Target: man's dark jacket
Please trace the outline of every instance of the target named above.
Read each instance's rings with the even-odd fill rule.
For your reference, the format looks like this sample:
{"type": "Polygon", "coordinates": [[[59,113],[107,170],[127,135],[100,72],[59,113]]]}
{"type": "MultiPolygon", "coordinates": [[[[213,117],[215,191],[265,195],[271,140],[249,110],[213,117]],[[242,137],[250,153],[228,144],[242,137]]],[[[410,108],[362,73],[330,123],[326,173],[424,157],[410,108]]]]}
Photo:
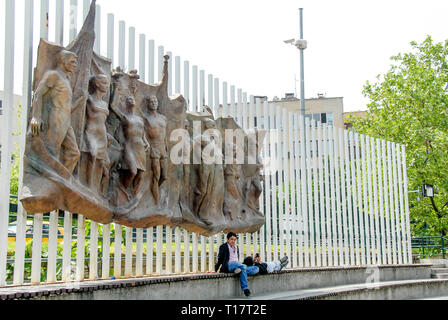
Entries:
{"type": "MultiPolygon", "coordinates": [[[[230,273],[228,267],[228,265],[230,257],[230,253],[228,245],[228,243],[224,243],[226,244],[221,245],[219,249],[218,258],[218,260],[215,266],[215,272],[219,272],[218,271],[221,266],[220,273],[230,273]]],[[[237,254],[239,260],[239,249],[237,245],[237,254]]]]}
{"type": "Polygon", "coordinates": [[[257,262],[256,262],[253,264],[259,268],[259,273],[260,275],[264,275],[268,274],[267,268],[267,264],[265,263],[261,263],[261,264],[257,262]]]}

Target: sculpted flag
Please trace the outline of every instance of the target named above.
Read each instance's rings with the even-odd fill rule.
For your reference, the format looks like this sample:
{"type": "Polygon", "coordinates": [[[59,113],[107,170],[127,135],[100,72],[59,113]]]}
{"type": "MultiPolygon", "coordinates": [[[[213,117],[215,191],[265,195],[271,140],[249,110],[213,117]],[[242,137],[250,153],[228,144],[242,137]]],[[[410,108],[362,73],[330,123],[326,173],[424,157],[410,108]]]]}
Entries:
{"type": "MultiPolygon", "coordinates": [[[[30,114],[24,162],[24,179],[20,199],[27,213],[34,214],[63,210],[81,214],[94,221],[105,224],[115,221],[121,225],[137,228],[148,228],[160,225],[179,226],[189,231],[208,236],[224,231],[248,233],[257,231],[266,223],[258,202],[262,191],[261,166],[258,147],[253,157],[247,155],[253,151],[250,146],[259,145],[264,137],[263,133],[254,144],[251,135],[241,129],[232,118],[218,118],[206,105],[201,113],[187,112],[188,103],[182,95],[170,97],[168,93],[169,76],[168,71],[169,56],[165,56],[161,81],[156,84],[147,84],[139,80],[138,70],[111,69],[111,61],[94,52],[95,1],[93,1],[80,33],[67,48],[41,40],[39,47],[33,86],[34,96],[30,114]],[[236,130],[242,133],[244,146],[238,146],[245,156],[246,163],[228,164],[202,161],[202,154],[224,155],[228,149],[222,145],[226,130],[236,130]],[[171,151],[177,150],[179,142],[171,137],[180,129],[185,133],[184,150],[195,150],[199,163],[193,161],[175,162],[170,159],[171,151]],[[206,131],[218,133],[210,138],[206,131]],[[255,164],[246,160],[256,158],[255,164]],[[198,133],[192,128],[200,128],[198,133]]],[[[183,158],[193,160],[192,154],[186,153],[183,158]]]]}

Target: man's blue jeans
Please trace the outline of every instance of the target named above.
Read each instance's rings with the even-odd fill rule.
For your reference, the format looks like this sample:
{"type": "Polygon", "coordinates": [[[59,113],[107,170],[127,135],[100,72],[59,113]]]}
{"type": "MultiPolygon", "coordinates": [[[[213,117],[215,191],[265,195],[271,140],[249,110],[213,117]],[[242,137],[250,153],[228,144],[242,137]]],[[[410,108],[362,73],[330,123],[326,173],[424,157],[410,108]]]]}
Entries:
{"type": "Polygon", "coordinates": [[[247,267],[246,265],[239,262],[230,262],[228,265],[229,272],[234,273],[235,269],[239,268],[241,269],[240,280],[241,288],[243,291],[247,289],[249,289],[247,278],[248,275],[255,275],[259,272],[259,268],[255,266],[247,267]]]}

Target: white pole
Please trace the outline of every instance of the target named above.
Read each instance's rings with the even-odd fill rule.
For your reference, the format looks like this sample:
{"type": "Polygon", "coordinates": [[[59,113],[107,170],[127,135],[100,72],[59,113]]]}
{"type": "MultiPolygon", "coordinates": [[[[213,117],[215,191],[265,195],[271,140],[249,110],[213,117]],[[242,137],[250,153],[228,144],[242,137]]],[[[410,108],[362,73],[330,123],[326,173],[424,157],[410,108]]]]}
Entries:
{"type": "MultiPolygon", "coordinates": [[[[230,108],[229,112],[230,116],[235,118],[236,114],[235,103],[236,102],[235,97],[235,86],[232,85],[230,88],[230,100],[231,98],[230,108]]],[[[266,116],[267,118],[267,115],[266,116]]]]}
{"type": "Polygon", "coordinates": [[[198,109],[198,112],[201,112],[205,104],[205,72],[204,70],[200,70],[200,93],[199,97],[200,97],[198,109]]]}
{"type": "Polygon", "coordinates": [[[55,36],[55,40],[57,44],[63,45],[64,43],[64,0],[56,0],[56,17],[55,36]]]}
{"type": "Polygon", "coordinates": [[[214,237],[210,237],[208,238],[209,246],[209,253],[208,251],[209,257],[209,262],[208,271],[213,271],[214,269],[214,237]]]}
{"type": "Polygon", "coordinates": [[[184,87],[183,95],[187,103],[187,108],[190,112],[191,111],[190,94],[190,65],[189,61],[184,61],[184,73],[183,71],[184,79],[184,83],[183,81],[184,87]]]}
{"type": "Polygon", "coordinates": [[[89,275],[90,273],[89,279],[92,280],[96,280],[98,277],[98,224],[95,222],[91,221],[90,236],[90,254],[89,275]]]}
{"type": "Polygon", "coordinates": [[[199,271],[198,264],[198,234],[194,233],[192,235],[192,245],[193,249],[192,254],[193,261],[192,262],[192,271],[193,273],[197,273],[199,271]]]}
{"type": "Polygon", "coordinates": [[[395,219],[395,226],[394,233],[396,233],[396,242],[397,248],[398,264],[403,264],[402,247],[401,234],[400,227],[401,229],[400,222],[400,215],[399,200],[398,181],[397,172],[396,145],[394,142],[392,145],[392,150],[393,172],[394,197],[395,219]]]}
{"type": "Polygon", "coordinates": [[[172,239],[173,235],[172,228],[167,226],[166,229],[166,261],[166,272],[170,274],[171,272],[172,274],[172,239]]]}
{"type": "MultiPolygon", "coordinates": [[[[265,261],[265,230],[262,226],[258,235],[259,236],[258,241],[260,247],[259,251],[261,260],[265,261]]],[[[262,108],[261,103],[259,99],[257,99],[256,103],[256,107],[257,129],[264,129],[265,124],[261,125],[262,112],[262,108]]],[[[223,102],[224,112],[223,117],[228,117],[227,94],[227,84],[225,81],[223,84],[223,102]]],[[[259,199],[259,203],[260,209],[264,216],[266,217],[266,210],[264,206],[265,201],[266,197],[266,189],[263,189],[259,199]]],[[[257,136],[258,145],[260,150],[257,150],[257,154],[264,154],[265,149],[264,146],[264,141],[259,140],[261,136],[257,136]]],[[[266,159],[265,154],[263,159],[266,159]]],[[[262,183],[265,181],[259,181],[262,183]]]]}
{"type": "Polygon", "coordinates": [[[357,196],[358,201],[359,223],[360,232],[361,250],[361,262],[363,266],[367,264],[366,258],[365,247],[365,233],[364,220],[363,208],[362,185],[362,168],[363,156],[365,159],[365,155],[361,156],[360,151],[360,147],[364,151],[363,144],[361,147],[360,140],[360,134],[355,134],[356,151],[357,167],[357,184],[358,198],[357,196]]]}
{"type": "Polygon", "coordinates": [[[190,271],[190,234],[188,231],[184,230],[184,265],[183,270],[184,268],[184,273],[189,273],[190,271]]]}
{"type": "Polygon", "coordinates": [[[413,264],[412,250],[411,241],[410,216],[409,208],[408,191],[408,184],[407,167],[406,152],[406,148],[403,144],[402,148],[402,152],[403,178],[404,198],[405,218],[406,238],[407,246],[408,262],[409,264],[413,264]]]}
{"type": "Polygon", "coordinates": [[[351,183],[353,178],[351,177],[350,162],[351,144],[349,144],[349,138],[348,131],[344,130],[344,142],[345,146],[344,151],[345,159],[346,185],[345,187],[347,196],[346,198],[348,209],[346,213],[348,216],[348,236],[349,248],[349,252],[347,253],[347,261],[351,261],[346,263],[353,266],[356,264],[355,257],[355,252],[353,218],[352,198],[354,193],[353,188],[351,183]],[[350,259],[348,259],[349,255],[350,259]]]}
{"type": "Polygon", "coordinates": [[[48,251],[47,274],[47,282],[52,283],[56,282],[56,267],[58,236],[58,211],[54,211],[50,213],[49,229],[48,242],[48,251]]]}
{"type": "Polygon", "coordinates": [[[74,40],[77,34],[77,30],[78,10],[78,0],[70,0],[70,22],[69,41],[71,42],[74,40]]]}
{"type": "Polygon", "coordinates": [[[119,39],[118,58],[118,63],[120,67],[124,70],[125,68],[125,40],[126,34],[125,36],[126,30],[126,25],[124,21],[119,21],[119,39]]]}
{"type": "Polygon", "coordinates": [[[206,272],[206,238],[203,236],[201,236],[201,272],[206,272]]]}
{"type": "MultiPolygon", "coordinates": [[[[271,201],[271,194],[272,190],[271,185],[271,168],[266,168],[265,166],[265,181],[266,207],[265,217],[266,221],[266,252],[265,261],[271,261],[272,253],[272,246],[271,248],[272,241],[271,224],[272,220],[271,201]],[[270,171],[266,171],[267,169],[270,171]]],[[[271,137],[271,128],[269,110],[269,105],[267,101],[263,104],[264,124],[266,131],[267,129],[266,144],[267,144],[264,151],[265,159],[269,159],[272,166],[272,155],[268,154],[272,150],[271,137]]],[[[230,116],[234,116],[233,112],[234,108],[232,106],[230,109],[230,116]]],[[[234,103],[235,94],[234,86],[232,91],[233,93],[233,105],[234,103]]]]}
{"type": "Polygon", "coordinates": [[[179,227],[176,227],[175,232],[175,273],[177,274],[181,273],[181,232],[179,227]]]}
{"type": "Polygon", "coordinates": [[[171,96],[172,96],[173,92],[173,56],[172,52],[168,51],[167,54],[169,56],[168,65],[168,75],[169,73],[168,82],[168,95],[171,96]]]}
{"type": "Polygon", "coordinates": [[[228,96],[228,84],[227,82],[223,82],[223,90],[222,88],[223,94],[222,92],[223,100],[223,116],[224,118],[229,116],[228,96]]]}
{"type": "Polygon", "coordinates": [[[149,62],[148,69],[148,80],[149,84],[154,84],[155,82],[155,44],[154,40],[149,40],[148,43],[148,64],[149,62]]]}
{"type": "Polygon", "coordinates": [[[355,146],[355,141],[353,132],[350,132],[349,138],[350,140],[349,145],[350,143],[350,151],[351,173],[351,178],[353,202],[354,227],[355,233],[355,244],[356,264],[357,266],[361,265],[360,251],[359,232],[358,226],[359,214],[357,198],[357,183],[356,166],[356,162],[359,157],[359,149],[358,151],[358,155],[355,154],[357,147],[357,143],[355,146]]]}
{"type": "Polygon", "coordinates": [[[378,155],[376,152],[375,143],[375,139],[372,137],[370,137],[371,148],[372,166],[372,175],[373,191],[374,211],[370,214],[374,214],[374,230],[372,238],[375,243],[375,252],[374,250],[375,258],[373,261],[374,264],[381,264],[381,248],[380,237],[381,233],[379,225],[378,197],[377,169],[377,163],[378,155]]]}
{"type": "MultiPolygon", "coordinates": [[[[286,244],[286,254],[290,258],[290,245],[291,239],[289,225],[290,212],[291,208],[290,199],[290,192],[289,161],[288,152],[287,148],[288,142],[288,134],[287,130],[288,126],[288,114],[286,108],[282,108],[282,130],[283,134],[282,139],[282,156],[283,160],[282,164],[283,168],[283,181],[282,179],[283,191],[282,189],[283,196],[284,208],[282,214],[282,222],[281,233],[282,237],[281,242],[281,256],[282,258],[285,254],[284,248],[286,244]]],[[[250,124],[250,117],[249,122],[250,124]]]]}
{"type": "Polygon", "coordinates": [[[114,15],[112,14],[108,14],[107,31],[107,56],[111,61],[113,66],[115,65],[114,56],[115,58],[114,49],[114,40],[115,34],[114,25],[114,15]]]}
{"type": "Polygon", "coordinates": [[[94,49],[97,54],[101,54],[101,7],[98,5],[96,5],[95,25],[94,27],[95,29],[95,36],[94,49]]]}
{"type": "Polygon", "coordinates": [[[46,40],[48,40],[49,32],[49,0],[41,0],[40,22],[40,37],[46,40]]]}
{"type": "Polygon", "coordinates": [[[122,272],[122,252],[121,254],[122,248],[122,229],[121,225],[114,223],[114,234],[115,232],[114,241],[114,276],[117,278],[121,276],[122,272]]]}
{"type": "Polygon", "coordinates": [[[392,245],[390,225],[390,218],[389,201],[388,197],[389,193],[388,165],[386,149],[386,142],[382,139],[382,149],[383,171],[384,192],[385,214],[386,231],[387,247],[387,264],[393,264],[392,257],[392,245]]]}
{"type": "Polygon", "coordinates": [[[136,231],[136,276],[139,277],[143,275],[143,229],[139,228],[136,231]]]}
{"type": "Polygon", "coordinates": [[[343,231],[341,234],[341,238],[343,235],[344,256],[344,260],[340,262],[345,266],[350,265],[350,257],[349,242],[350,242],[348,233],[349,227],[348,223],[347,200],[347,193],[346,176],[349,171],[349,167],[344,165],[347,158],[344,151],[348,150],[347,145],[345,138],[345,132],[341,127],[339,130],[339,166],[341,174],[341,190],[342,212],[342,217],[343,231]]]}
{"type": "Polygon", "coordinates": [[[368,174],[367,165],[368,160],[367,157],[366,148],[368,151],[368,147],[366,147],[366,138],[365,134],[360,136],[361,142],[361,147],[362,153],[361,157],[362,165],[362,187],[364,198],[364,202],[361,207],[363,211],[363,219],[362,220],[364,224],[361,235],[365,235],[365,239],[361,238],[364,245],[365,242],[366,248],[366,264],[369,265],[371,264],[371,246],[370,242],[369,221],[369,213],[368,190],[368,185],[367,178],[368,174]]]}
{"type": "Polygon", "coordinates": [[[307,171],[308,167],[306,162],[307,158],[306,149],[310,149],[306,147],[306,129],[309,125],[303,120],[303,116],[300,116],[300,122],[299,126],[300,130],[301,148],[301,179],[302,185],[301,189],[302,197],[302,212],[304,240],[304,261],[305,267],[309,267],[309,244],[308,237],[309,239],[308,226],[308,209],[307,186],[307,171]]]}
{"type": "Polygon", "coordinates": [[[296,136],[295,142],[296,158],[296,168],[297,194],[297,215],[298,235],[298,263],[300,268],[304,267],[303,242],[303,208],[304,204],[303,199],[303,194],[302,190],[303,186],[304,168],[302,160],[304,155],[302,146],[303,142],[303,137],[302,132],[303,132],[300,128],[300,123],[303,123],[303,119],[296,114],[295,113],[294,118],[295,137],[296,136]]]}
{"type": "Polygon", "coordinates": [[[370,137],[366,137],[366,149],[367,159],[366,157],[367,165],[367,175],[368,179],[367,182],[369,198],[369,208],[368,217],[370,229],[369,232],[369,241],[366,243],[370,244],[368,248],[370,253],[370,264],[376,264],[376,249],[374,217],[373,191],[372,181],[372,177],[373,173],[372,173],[371,150],[371,141],[370,137]]]}
{"type": "Polygon", "coordinates": [[[133,229],[129,227],[125,227],[125,269],[124,274],[127,278],[128,277],[132,276],[132,271],[133,259],[132,255],[133,245],[133,229]]]}
{"type": "Polygon", "coordinates": [[[153,266],[154,246],[154,228],[149,228],[145,231],[147,231],[147,242],[146,261],[146,275],[152,275],[153,273],[153,266]]]}
{"type": "Polygon", "coordinates": [[[162,275],[163,254],[163,226],[157,226],[157,230],[156,247],[156,273],[160,275],[161,273],[162,275]]]}
{"type": "Polygon", "coordinates": [[[198,112],[199,108],[198,93],[198,66],[193,66],[192,69],[192,108],[194,112],[198,112]]]}
{"type": "Polygon", "coordinates": [[[72,214],[66,210],[64,220],[64,231],[63,254],[62,278],[63,283],[71,280],[71,261],[72,239],[72,214]]]}
{"type": "Polygon", "coordinates": [[[337,246],[338,248],[337,241],[337,225],[338,223],[336,217],[336,204],[335,189],[336,187],[335,182],[335,178],[336,174],[334,163],[335,165],[335,146],[334,131],[334,127],[330,126],[328,127],[329,139],[329,150],[330,184],[331,209],[331,226],[332,230],[331,237],[331,251],[333,255],[333,266],[337,266],[339,264],[338,259],[337,246]]]}
{"type": "Polygon", "coordinates": [[[384,199],[383,194],[383,167],[382,160],[381,143],[381,139],[376,139],[378,166],[377,164],[378,182],[379,206],[380,220],[380,224],[381,246],[380,244],[381,250],[380,254],[379,264],[385,265],[387,261],[386,250],[386,242],[385,219],[384,199]]]}
{"type": "MultiPolygon", "coordinates": [[[[273,208],[272,217],[273,239],[273,246],[274,244],[272,260],[278,260],[278,233],[277,210],[277,190],[278,184],[276,179],[276,175],[281,173],[279,173],[281,169],[278,164],[278,155],[279,157],[278,147],[279,139],[278,126],[275,122],[275,109],[272,104],[270,107],[270,112],[271,130],[275,128],[275,130],[271,136],[272,140],[271,145],[273,151],[272,158],[275,170],[273,170],[272,185],[271,184],[272,190],[273,208]]],[[[240,102],[240,90],[238,93],[238,99],[240,102]]],[[[239,124],[241,124],[241,120],[240,118],[239,124]]]]}
{"type": "Polygon", "coordinates": [[[318,156],[319,170],[318,169],[319,177],[320,201],[320,212],[321,240],[321,244],[318,248],[318,255],[321,255],[322,259],[322,266],[328,266],[327,259],[327,247],[326,216],[326,211],[327,209],[325,199],[324,178],[326,174],[325,157],[325,153],[323,137],[323,131],[324,127],[322,123],[319,123],[317,128],[318,132],[318,148],[319,152],[318,156]]]}
{"type": "Polygon", "coordinates": [[[292,244],[291,242],[292,250],[292,261],[291,265],[293,268],[297,268],[297,233],[298,229],[297,222],[297,216],[298,200],[296,206],[296,197],[300,194],[300,190],[298,186],[300,181],[297,177],[297,171],[300,169],[297,165],[298,155],[297,151],[294,145],[298,137],[294,135],[294,114],[289,112],[289,124],[288,128],[289,134],[289,141],[290,163],[291,190],[292,205],[292,209],[289,218],[292,224],[292,244]]]}
{"type": "Polygon", "coordinates": [[[208,107],[213,110],[213,101],[214,103],[213,94],[213,76],[214,75],[210,74],[208,76],[208,107]]]}
{"type": "MultiPolygon", "coordinates": [[[[243,129],[246,130],[248,129],[248,104],[247,93],[245,92],[243,92],[243,106],[240,112],[241,112],[242,117],[243,121],[242,122],[243,129]]],[[[281,112],[279,118],[279,119],[277,122],[278,126],[281,122],[281,112]]],[[[281,161],[281,156],[280,159],[281,161]]],[[[279,112],[278,110],[277,112],[279,112]]]]}
{"type": "Polygon", "coordinates": [[[181,57],[177,56],[175,58],[175,94],[181,94],[181,63],[180,58],[181,57]]]}
{"type": "MultiPolygon", "coordinates": [[[[34,7],[33,0],[25,0],[24,50],[23,71],[23,82],[22,90],[23,102],[20,143],[20,159],[24,158],[26,138],[26,132],[25,128],[27,127],[29,109],[31,105],[32,75],[33,45],[33,33],[34,7]]],[[[18,206],[16,244],[15,250],[14,281],[14,285],[19,285],[23,284],[24,278],[24,263],[25,259],[26,231],[27,214],[19,200],[18,206]]],[[[20,161],[19,168],[19,194],[21,194],[24,170],[23,167],[23,161],[20,161]]]]}
{"type": "Polygon", "coordinates": [[[312,162],[310,141],[311,135],[311,127],[315,124],[308,118],[306,118],[305,131],[305,144],[306,156],[305,160],[306,165],[307,195],[308,210],[307,219],[307,223],[305,227],[306,242],[306,248],[305,255],[310,256],[306,260],[305,267],[311,266],[315,266],[315,254],[313,253],[314,249],[314,231],[313,200],[312,173],[312,162]],[[309,263],[309,265],[306,264],[309,263]]]}
{"type": "MultiPolygon", "coordinates": [[[[108,279],[110,274],[110,234],[111,226],[112,225],[108,224],[102,226],[102,239],[103,237],[102,246],[103,250],[102,251],[102,273],[101,278],[104,279],[108,279]]],[[[65,236],[65,231],[64,234],[65,236]]]]}
{"type": "Polygon", "coordinates": [[[325,124],[323,130],[323,136],[324,142],[323,140],[324,148],[323,146],[324,158],[325,185],[325,197],[326,201],[325,206],[326,207],[325,214],[325,219],[327,232],[325,253],[327,256],[328,262],[328,266],[333,266],[332,238],[331,219],[331,205],[330,182],[330,178],[331,172],[329,166],[329,161],[328,163],[329,156],[328,125],[325,124]]]}
{"type": "Polygon", "coordinates": [[[85,20],[88,14],[90,6],[91,0],[83,0],[83,21],[85,20]]]}
{"type": "MultiPolygon", "coordinates": [[[[85,258],[85,225],[86,221],[84,216],[78,214],[77,239],[77,247],[76,256],[77,260],[76,265],[76,273],[75,277],[76,281],[80,281],[84,280],[85,274],[84,268],[85,258]]],[[[40,279],[40,275],[38,275],[39,277],[40,279]]]]}
{"type": "Polygon", "coordinates": [[[136,32],[134,27],[130,27],[128,31],[128,66],[129,70],[134,70],[135,68],[135,51],[136,45],[135,40],[136,32]]]}
{"type": "Polygon", "coordinates": [[[139,39],[139,69],[140,79],[142,82],[146,82],[146,37],[144,34],[140,34],[139,39]]]}
{"type": "Polygon", "coordinates": [[[243,94],[242,89],[238,89],[237,91],[238,99],[237,108],[235,111],[235,117],[239,126],[242,128],[244,128],[242,113],[243,107],[243,94]]]}
{"type": "Polygon", "coordinates": [[[389,173],[389,189],[390,211],[390,218],[391,226],[390,230],[392,237],[392,252],[393,264],[396,265],[398,261],[397,257],[396,234],[395,216],[394,195],[393,170],[392,161],[392,146],[391,142],[387,142],[388,165],[389,173]]]}
{"type": "Polygon", "coordinates": [[[215,118],[216,119],[217,119],[223,115],[221,115],[220,106],[220,85],[219,78],[215,78],[214,81],[214,103],[213,107],[215,118]]]}
{"type": "Polygon", "coordinates": [[[165,54],[164,46],[159,46],[158,49],[158,80],[159,82],[162,80],[163,72],[164,52],[165,54]]]}
{"type": "Polygon", "coordinates": [[[341,140],[336,127],[333,127],[334,151],[335,180],[336,186],[336,205],[337,227],[337,237],[334,241],[338,240],[338,243],[336,247],[338,251],[339,255],[339,262],[337,265],[344,266],[344,250],[342,241],[343,235],[342,230],[344,226],[342,218],[341,207],[341,187],[340,180],[344,180],[340,176],[342,168],[339,166],[342,155],[340,146],[341,140]]]}

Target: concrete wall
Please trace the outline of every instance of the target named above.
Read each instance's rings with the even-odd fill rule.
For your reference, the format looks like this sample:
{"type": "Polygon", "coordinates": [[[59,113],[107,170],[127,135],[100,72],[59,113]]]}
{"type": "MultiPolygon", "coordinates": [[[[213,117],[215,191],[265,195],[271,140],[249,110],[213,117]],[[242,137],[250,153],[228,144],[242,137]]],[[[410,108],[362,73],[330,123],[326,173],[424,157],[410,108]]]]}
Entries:
{"type": "MultiPolygon", "coordinates": [[[[180,300],[184,299],[199,300],[206,300],[223,299],[242,296],[238,276],[232,275],[210,274],[208,275],[191,275],[155,278],[124,280],[113,280],[81,283],[79,288],[71,288],[70,293],[66,293],[63,285],[54,288],[53,293],[48,291],[51,286],[42,286],[41,292],[45,289],[44,294],[36,294],[34,299],[55,300],[146,300],[180,300]]],[[[379,278],[375,281],[390,281],[422,279],[429,279],[431,274],[431,267],[427,265],[406,265],[402,266],[383,266],[371,268],[363,267],[331,268],[319,269],[289,270],[269,275],[249,277],[249,285],[254,295],[264,293],[327,287],[342,285],[366,283],[371,279],[372,272],[377,272],[379,278]]],[[[40,291],[36,287],[36,292],[40,291]]],[[[28,289],[28,293],[33,291],[28,289]]]]}

